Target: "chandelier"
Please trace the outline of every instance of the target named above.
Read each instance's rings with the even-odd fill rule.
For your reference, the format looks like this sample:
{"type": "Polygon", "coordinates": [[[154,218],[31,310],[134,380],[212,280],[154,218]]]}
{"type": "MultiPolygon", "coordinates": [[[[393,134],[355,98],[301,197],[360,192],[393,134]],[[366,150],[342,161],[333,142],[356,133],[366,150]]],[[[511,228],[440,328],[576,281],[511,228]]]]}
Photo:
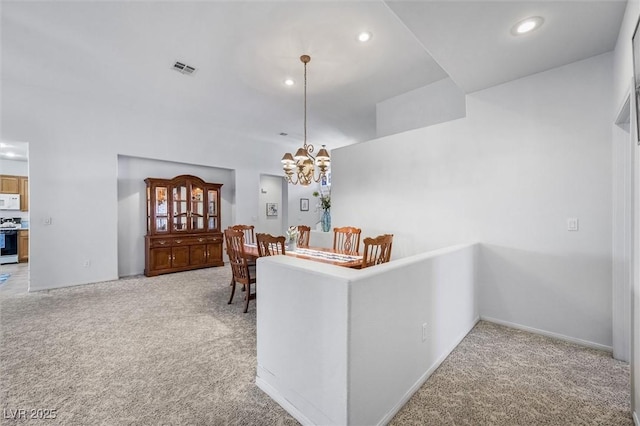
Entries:
{"type": "Polygon", "coordinates": [[[299,148],[294,156],[290,153],[285,153],[281,161],[282,163],[286,181],[291,184],[300,184],[303,186],[307,186],[314,182],[320,182],[324,177],[326,180],[326,174],[330,166],[330,157],[324,144],[315,157],[312,154],[314,150],[313,145],[307,143],[307,64],[312,59],[307,55],[303,55],[299,58],[304,65],[304,137],[303,146],[299,148]],[[317,178],[315,171],[317,167],[318,173],[317,178]]]}

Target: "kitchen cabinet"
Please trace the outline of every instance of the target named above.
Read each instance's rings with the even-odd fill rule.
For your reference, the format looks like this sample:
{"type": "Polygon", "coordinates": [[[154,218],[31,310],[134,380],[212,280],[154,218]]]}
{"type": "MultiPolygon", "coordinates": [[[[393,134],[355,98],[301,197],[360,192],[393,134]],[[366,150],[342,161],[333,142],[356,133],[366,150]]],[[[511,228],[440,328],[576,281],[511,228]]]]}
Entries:
{"type": "Polygon", "coordinates": [[[29,211],[29,200],[28,181],[28,177],[24,176],[0,175],[0,193],[15,194],[20,194],[20,211],[29,211]]]}
{"type": "Polygon", "coordinates": [[[19,176],[4,175],[0,175],[0,193],[15,194],[20,194],[19,176]]]}
{"type": "Polygon", "coordinates": [[[149,276],[214,266],[223,266],[222,253],[223,238],[220,228],[220,191],[222,184],[208,183],[195,176],[189,175],[180,175],[171,179],[149,178],[145,179],[146,186],[147,234],[145,238],[145,275],[149,276]]]}
{"type": "Polygon", "coordinates": [[[28,262],[29,256],[29,230],[28,229],[24,230],[18,230],[18,262],[21,263],[28,262]]]}
{"type": "Polygon", "coordinates": [[[19,183],[20,205],[20,211],[29,211],[29,198],[28,181],[28,177],[19,176],[19,183]]]}

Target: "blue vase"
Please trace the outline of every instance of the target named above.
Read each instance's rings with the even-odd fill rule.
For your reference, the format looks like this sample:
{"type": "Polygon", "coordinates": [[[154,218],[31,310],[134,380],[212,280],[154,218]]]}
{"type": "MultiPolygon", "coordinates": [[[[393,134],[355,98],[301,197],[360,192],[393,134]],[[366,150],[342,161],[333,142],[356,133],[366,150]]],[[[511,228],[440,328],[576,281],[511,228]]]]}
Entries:
{"type": "Polygon", "coordinates": [[[331,228],[331,219],[330,210],[328,209],[326,210],[324,210],[324,211],[321,218],[321,223],[323,232],[329,232],[331,228]]]}

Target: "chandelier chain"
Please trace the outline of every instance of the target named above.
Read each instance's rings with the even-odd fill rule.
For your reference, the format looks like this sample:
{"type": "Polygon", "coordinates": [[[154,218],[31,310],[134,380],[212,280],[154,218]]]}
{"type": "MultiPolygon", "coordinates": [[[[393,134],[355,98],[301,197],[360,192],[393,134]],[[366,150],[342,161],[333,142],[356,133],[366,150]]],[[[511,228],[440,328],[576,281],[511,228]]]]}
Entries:
{"type": "Polygon", "coordinates": [[[304,62],[304,145],[306,148],[307,142],[307,64],[308,63],[304,62]]]}

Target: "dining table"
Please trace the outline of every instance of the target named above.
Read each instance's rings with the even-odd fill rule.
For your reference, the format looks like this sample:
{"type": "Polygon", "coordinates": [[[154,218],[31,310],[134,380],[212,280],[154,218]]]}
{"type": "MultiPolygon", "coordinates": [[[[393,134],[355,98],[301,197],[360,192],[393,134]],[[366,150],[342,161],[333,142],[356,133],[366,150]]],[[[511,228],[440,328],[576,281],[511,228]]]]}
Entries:
{"type": "MultiPolygon", "coordinates": [[[[318,262],[356,269],[360,269],[362,265],[362,255],[350,252],[347,252],[330,248],[316,247],[296,247],[293,251],[285,249],[285,255],[318,262]]],[[[244,248],[245,256],[250,260],[255,260],[259,257],[257,244],[244,244],[244,248]]]]}

